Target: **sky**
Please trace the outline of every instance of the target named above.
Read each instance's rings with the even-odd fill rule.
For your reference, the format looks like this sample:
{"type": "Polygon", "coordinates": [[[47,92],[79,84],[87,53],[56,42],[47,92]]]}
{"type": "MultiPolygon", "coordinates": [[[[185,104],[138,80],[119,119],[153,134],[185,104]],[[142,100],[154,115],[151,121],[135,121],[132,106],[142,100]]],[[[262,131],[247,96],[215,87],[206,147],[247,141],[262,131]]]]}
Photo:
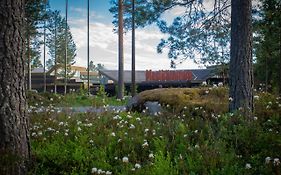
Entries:
{"type": "MultiPolygon", "coordinates": [[[[90,59],[96,64],[100,63],[104,65],[106,69],[117,70],[118,68],[118,35],[113,32],[112,15],[108,9],[111,7],[110,0],[90,0],[90,59]]],[[[148,26],[142,29],[136,29],[136,70],[166,70],[170,69],[170,61],[167,56],[167,51],[160,54],[157,53],[157,46],[161,39],[167,37],[159,31],[159,29],[153,25],[152,26],[148,26]]],[[[77,56],[75,65],[80,66],[87,66],[87,0],[69,0],[68,5],[68,23],[75,43],[77,47],[77,56]]],[[[129,32],[124,35],[124,66],[125,70],[131,70],[131,32],[129,32]]],[[[61,11],[61,15],[65,17],[65,0],[49,0],[50,8],[52,9],[61,11]]],[[[192,60],[187,60],[182,64],[177,66],[177,69],[186,69],[203,68],[203,66],[195,64],[192,60]]],[[[180,14],[184,10],[180,9],[174,9],[162,15],[165,20],[172,20],[173,16],[180,14]]]]}

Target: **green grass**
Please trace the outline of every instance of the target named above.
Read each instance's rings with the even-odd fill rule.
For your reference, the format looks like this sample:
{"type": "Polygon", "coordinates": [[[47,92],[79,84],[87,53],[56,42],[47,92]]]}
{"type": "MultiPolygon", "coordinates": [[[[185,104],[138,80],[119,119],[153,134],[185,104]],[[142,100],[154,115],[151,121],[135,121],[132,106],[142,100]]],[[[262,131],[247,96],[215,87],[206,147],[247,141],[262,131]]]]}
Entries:
{"type": "Polygon", "coordinates": [[[46,106],[52,105],[58,107],[77,107],[86,106],[101,107],[105,105],[120,106],[125,105],[127,102],[127,97],[123,100],[117,100],[116,97],[108,97],[104,95],[101,95],[89,96],[84,93],[71,93],[64,96],[62,95],[50,93],[38,93],[40,94],[29,92],[27,96],[29,106],[34,106],[38,107],[39,106],[43,106],[48,107],[46,106]]]}
{"type": "MultiPolygon", "coordinates": [[[[256,108],[254,121],[248,122],[238,112],[234,114],[230,113],[220,114],[207,110],[208,105],[196,106],[185,108],[177,114],[169,109],[157,116],[149,116],[143,113],[113,113],[107,112],[100,114],[87,113],[70,115],[62,113],[41,114],[31,113],[31,136],[32,160],[30,174],[98,174],[98,170],[104,174],[137,174],[212,174],[216,175],[235,174],[279,174],[281,169],[274,160],[280,159],[281,141],[281,112],[280,99],[268,94],[261,93],[255,102],[256,108]],[[128,157],[128,162],[123,162],[124,157],[128,157]],[[266,163],[266,157],[270,157],[270,161],[266,163]],[[92,173],[92,169],[97,168],[97,172],[92,173]]],[[[110,99],[104,97],[97,100],[106,99],[101,103],[109,103],[110,99]]]]}

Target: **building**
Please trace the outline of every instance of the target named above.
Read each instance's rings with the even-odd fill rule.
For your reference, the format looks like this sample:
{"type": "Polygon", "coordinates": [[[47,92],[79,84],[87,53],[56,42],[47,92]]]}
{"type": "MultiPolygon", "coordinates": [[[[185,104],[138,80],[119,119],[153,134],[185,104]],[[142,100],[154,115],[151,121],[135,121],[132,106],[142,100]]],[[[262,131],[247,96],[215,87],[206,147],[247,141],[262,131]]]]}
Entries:
{"type": "MultiPolygon", "coordinates": [[[[80,90],[78,89],[87,87],[87,83],[88,77],[87,69],[85,67],[75,66],[71,66],[71,70],[74,76],[70,78],[67,83],[67,91],[69,92],[74,90],[75,91],[80,90]]],[[[64,77],[58,75],[57,79],[55,79],[55,66],[52,67],[52,68],[47,71],[46,72],[46,89],[49,93],[50,92],[54,91],[55,87],[55,82],[56,80],[57,88],[57,92],[59,93],[63,93],[64,91],[64,77]]],[[[31,73],[31,79],[32,89],[36,90],[39,92],[43,92],[44,88],[44,69],[42,68],[35,68],[31,73]]],[[[98,72],[90,72],[90,87],[100,83],[99,77],[100,77],[98,72]]],[[[58,68],[57,72],[63,71],[62,70],[62,69],[58,68]]]]}
{"type": "MultiPolygon", "coordinates": [[[[199,86],[203,82],[207,82],[210,84],[214,83],[223,82],[222,78],[216,74],[216,73],[213,68],[206,69],[197,69],[175,70],[165,70],[153,71],[149,70],[143,71],[136,71],[136,78],[137,90],[140,91],[151,89],[159,88],[178,87],[190,87],[199,86]]],[[[101,70],[98,72],[108,80],[106,84],[106,89],[108,93],[113,93],[115,86],[118,82],[118,70],[101,70]]],[[[125,89],[128,93],[130,91],[131,81],[131,71],[125,69],[124,74],[124,79],[125,89]]]]}

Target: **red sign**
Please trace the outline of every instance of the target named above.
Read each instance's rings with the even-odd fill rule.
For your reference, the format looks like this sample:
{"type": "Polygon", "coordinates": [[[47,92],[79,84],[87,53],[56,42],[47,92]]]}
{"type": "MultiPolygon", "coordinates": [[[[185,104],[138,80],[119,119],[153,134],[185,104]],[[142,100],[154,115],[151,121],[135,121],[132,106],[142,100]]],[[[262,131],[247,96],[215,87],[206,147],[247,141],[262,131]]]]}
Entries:
{"type": "Polygon", "coordinates": [[[192,80],[193,78],[192,73],[191,71],[183,70],[167,70],[155,71],[147,70],[146,73],[146,81],[168,81],[185,80],[192,80]]]}

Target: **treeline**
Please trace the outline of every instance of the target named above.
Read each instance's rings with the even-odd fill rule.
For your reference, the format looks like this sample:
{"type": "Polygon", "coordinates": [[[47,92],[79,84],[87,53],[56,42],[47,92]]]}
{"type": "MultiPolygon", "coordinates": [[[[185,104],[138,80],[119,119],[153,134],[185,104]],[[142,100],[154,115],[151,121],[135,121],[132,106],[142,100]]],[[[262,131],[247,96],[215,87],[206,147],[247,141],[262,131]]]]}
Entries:
{"type": "MultiPolygon", "coordinates": [[[[50,4],[45,0],[27,0],[25,4],[25,42],[26,64],[28,68],[25,70],[33,70],[34,68],[38,68],[43,67],[43,63],[41,62],[40,58],[43,53],[41,48],[45,43],[48,48],[48,52],[49,58],[46,62],[46,69],[52,67],[56,63],[58,67],[63,67],[65,63],[65,57],[66,39],[67,41],[67,66],[69,67],[75,63],[76,51],[76,45],[71,34],[69,26],[66,22],[65,16],[64,18],[59,11],[55,11],[50,8],[50,4]],[[44,30],[45,32],[46,41],[44,44],[44,30]],[[67,31],[64,30],[67,28],[67,31]]],[[[60,75],[64,75],[64,69],[57,73],[60,75]]],[[[68,72],[70,76],[70,69],[68,72]]]]}

